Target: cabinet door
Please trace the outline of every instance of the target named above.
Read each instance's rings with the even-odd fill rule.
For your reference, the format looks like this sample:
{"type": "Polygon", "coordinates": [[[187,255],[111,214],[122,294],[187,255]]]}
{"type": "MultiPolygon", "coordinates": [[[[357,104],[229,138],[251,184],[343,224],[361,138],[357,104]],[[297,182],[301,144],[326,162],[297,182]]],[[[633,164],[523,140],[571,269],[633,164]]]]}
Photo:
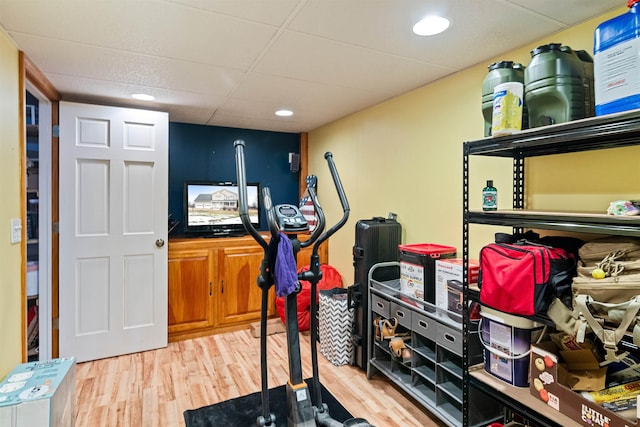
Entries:
{"type": "MultiPolygon", "coordinates": [[[[257,281],[263,256],[263,249],[258,245],[251,247],[234,247],[219,249],[219,283],[218,326],[254,321],[260,319],[262,291],[257,285],[257,281]]],[[[270,291],[269,308],[268,312],[270,316],[275,315],[275,292],[272,286],[270,291]]]]}
{"type": "Polygon", "coordinates": [[[213,291],[212,265],[213,259],[210,250],[185,251],[169,252],[168,261],[168,329],[169,333],[208,327],[213,325],[213,308],[211,303],[213,291]]]}

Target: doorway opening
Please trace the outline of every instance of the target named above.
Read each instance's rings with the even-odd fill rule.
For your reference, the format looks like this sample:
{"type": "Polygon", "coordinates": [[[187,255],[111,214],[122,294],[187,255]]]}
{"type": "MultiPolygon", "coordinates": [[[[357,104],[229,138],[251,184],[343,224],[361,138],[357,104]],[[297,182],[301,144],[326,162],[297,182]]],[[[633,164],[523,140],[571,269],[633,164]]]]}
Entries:
{"type": "Polygon", "coordinates": [[[24,221],[26,240],[26,338],[28,361],[47,360],[52,357],[52,324],[51,319],[52,295],[51,264],[52,260],[51,227],[52,220],[51,207],[51,157],[52,126],[51,119],[51,101],[35,87],[27,81],[25,85],[25,116],[26,138],[25,143],[26,175],[26,213],[24,221]]]}

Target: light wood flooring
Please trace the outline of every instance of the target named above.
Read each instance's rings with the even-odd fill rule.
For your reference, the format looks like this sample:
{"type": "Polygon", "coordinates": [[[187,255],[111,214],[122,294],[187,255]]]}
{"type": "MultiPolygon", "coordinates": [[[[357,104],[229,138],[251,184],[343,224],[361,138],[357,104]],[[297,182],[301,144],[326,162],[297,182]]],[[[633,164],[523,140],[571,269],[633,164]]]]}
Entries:
{"type": "MultiPolygon", "coordinates": [[[[183,411],[216,403],[255,392],[260,390],[259,341],[248,329],[239,331],[170,343],[167,348],[77,364],[76,427],[129,427],[184,426],[183,411]]],[[[381,376],[368,380],[363,370],[352,366],[334,366],[319,352],[319,374],[322,384],[356,417],[362,417],[378,427],[440,427],[444,425],[414,402],[381,376]]],[[[268,336],[269,360],[269,387],[286,384],[288,367],[286,355],[286,337],[284,332],[268,336]]],[[[304,332],[300,335],[304,377],[311,377],[309,334],[304,332]]]]}

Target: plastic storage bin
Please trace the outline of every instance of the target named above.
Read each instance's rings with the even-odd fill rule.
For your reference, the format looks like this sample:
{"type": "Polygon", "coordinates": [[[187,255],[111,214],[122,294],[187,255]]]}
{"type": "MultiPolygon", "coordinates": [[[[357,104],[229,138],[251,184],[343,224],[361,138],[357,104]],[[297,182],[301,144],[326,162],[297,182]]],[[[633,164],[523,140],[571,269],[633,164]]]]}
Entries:
{"type": "Polygon", "coordinates": [[[398,245],[400,253],[400,288],[401,292],[415,298],[426,301],[431,304],[435,304],[436,295],[435,274],[435,261],[442,258],[454,258],[456,255],[456,247],[427,243],[421,244],[412,244],[398,245]]]}
{"type": "Polygon", "coordinates": [[[543,326],[528,319],[512,315],[483,306],[481,310],[480,332],[481,342],[484,348],[484,368],[488,373],[512,385],[519,387],[529,387],[530,344],[538,339],[543,330],[543,326]]]}

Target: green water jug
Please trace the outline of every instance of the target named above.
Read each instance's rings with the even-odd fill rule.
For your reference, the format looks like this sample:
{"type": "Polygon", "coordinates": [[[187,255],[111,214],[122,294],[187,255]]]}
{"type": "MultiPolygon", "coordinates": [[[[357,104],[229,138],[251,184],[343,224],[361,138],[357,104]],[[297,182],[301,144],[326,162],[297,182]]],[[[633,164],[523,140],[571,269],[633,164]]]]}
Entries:
{"type": "MultiPolygon", "coordinates": [[[[524,68],[521,64],[510,61],[502,61],[493,63],[488,66],[488,72],[483,81],[482,86],[482,112],[484,119],[484,136],[491,136],[491,131],[493,111],[493,96],[494,88],[501,83],[512,82],[517,82],[524,83],[524,68]]],[[[526,105],[523,105],[523,118],[522,129],[527,129],[527,124],[525,119],[527,116],[526,105]]]]}
{"type": "Polygon", "coordinates": [[[594,89],[594,70],[592,57],[585,50],[575,51],[558,43],[546,44],[531,51],[531,60],[524,73],[524,98],[528,108],[529,127],[533,128],[550,124],[561,123],[583,118],[595,116],[594,89]]]}

